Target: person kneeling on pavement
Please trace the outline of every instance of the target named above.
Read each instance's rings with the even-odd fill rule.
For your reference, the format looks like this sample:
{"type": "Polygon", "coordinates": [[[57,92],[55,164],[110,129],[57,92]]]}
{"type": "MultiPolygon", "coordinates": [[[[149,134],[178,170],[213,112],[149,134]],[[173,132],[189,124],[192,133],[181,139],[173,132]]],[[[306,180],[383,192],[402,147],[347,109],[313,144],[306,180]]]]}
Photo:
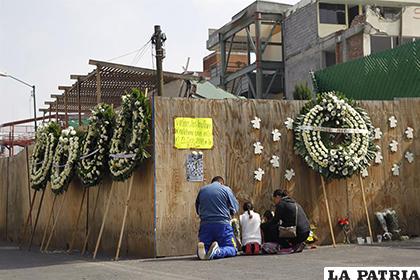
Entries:
{"type": "Polygon", "coordinates": [[[231,189],[224,185],[224,179],[219,176],[213,178],[211,184],[202,187],[199,192],[196,199],[196,211],[200,218],[199,239],[197,254],[200,260],[204,260],[217,259],[236,256],[237,250],[233,229],[230,223],[231,218],[239,209],[239,205],[231,189]]]}
{"type": "Polygon", "coordinates": [[[300,252],[304,249],[306,241],[310,233],[310,225],[307,217],[301,205],[298,204],[295,200],[288,196],[288,192],[284,190],[278,189],[274,191],[273,196],[274,202],[276,206],[275,214],[272,222],[275,227],[271,227],[277,232],[279,238],[278,241],[281,249],[281,253],[295,253],[300,252]],[[291,237],[288,231],[282,236],[286,227],[286,231],[290,230],[290,227],[295,227],[295,234],[291,237]],[[282,232],[280,232],[280,227],[282,227],[282,232]]]}

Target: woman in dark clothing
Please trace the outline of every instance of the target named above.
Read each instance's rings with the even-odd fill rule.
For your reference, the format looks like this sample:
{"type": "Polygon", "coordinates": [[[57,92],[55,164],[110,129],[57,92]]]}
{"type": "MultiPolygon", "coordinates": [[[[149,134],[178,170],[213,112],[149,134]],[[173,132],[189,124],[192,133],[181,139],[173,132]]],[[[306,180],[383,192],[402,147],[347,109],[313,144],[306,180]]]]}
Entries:
{"type": "MultiPolygon", "coordinates": [[[[278,225],[286,227],[296,226],[296,238],[279,238],[278,242],[279,242],[281,248],[292,248],[293,252],[298,252],[302,251],[305,245],[304,243],[308,237],[310,232],[310,225],[307,217],[302,207],[293,199],[288,196],[287,192],[283,190],[278,189],[273,192],[273,197],[276,207],[275,214],[273,220],[273,224],[278,225]]],[[[278,228],[274,228],[277,232],[278,235],[278,228]]]]}

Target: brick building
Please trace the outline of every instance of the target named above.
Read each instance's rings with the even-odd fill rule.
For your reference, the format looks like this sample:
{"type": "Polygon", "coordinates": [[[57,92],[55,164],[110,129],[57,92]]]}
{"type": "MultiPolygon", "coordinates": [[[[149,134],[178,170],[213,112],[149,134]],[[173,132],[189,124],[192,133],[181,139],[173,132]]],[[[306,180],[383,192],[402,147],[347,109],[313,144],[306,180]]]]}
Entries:
{"type": "Polygon", "coordinates": [[[420,38],[420,0],[303,0],[292,7],[284,4],[264,1],[256,1],[233,17],[231,22],[219,29],[210,31],[206,47],[213,52],[203,59],[204,71],[214,85],[220,86],[233,93],[251,98],[285,98],[292,99],[295,85],[305,83],[312,85],[310,73],[333,65],[355,59],[398,46],[420,38]],[[268,45],[269,51],[263,45],[268,45]],[[257,25],[260,30],[256,30],[257,25]],[[220,67],[224,63],[225,67],[220,67]]]}

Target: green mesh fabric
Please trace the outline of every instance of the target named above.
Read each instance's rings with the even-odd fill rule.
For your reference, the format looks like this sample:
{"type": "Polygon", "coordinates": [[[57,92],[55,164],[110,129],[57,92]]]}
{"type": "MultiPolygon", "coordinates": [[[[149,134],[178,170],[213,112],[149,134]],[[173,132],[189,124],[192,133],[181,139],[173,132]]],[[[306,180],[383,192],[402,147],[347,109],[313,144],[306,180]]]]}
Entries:
{"type": "Polygon", "coordinates": [[[375,54],[356,60],[326,68],[315,73],[316,86],[319,92],[334,90],[343,92],[349,98],[357,100],[391,100],[395,98],[399,98],[420,97],[420,40],[403,45],[400,47],[375,54]]]}

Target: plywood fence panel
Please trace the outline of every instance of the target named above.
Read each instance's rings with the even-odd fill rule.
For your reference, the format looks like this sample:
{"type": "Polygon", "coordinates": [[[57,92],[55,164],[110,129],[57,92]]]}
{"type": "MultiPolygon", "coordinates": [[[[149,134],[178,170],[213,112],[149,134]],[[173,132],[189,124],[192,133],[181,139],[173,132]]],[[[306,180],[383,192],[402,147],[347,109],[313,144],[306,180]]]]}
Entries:
{"type": "Polygon", "coordinates": [[[7,232],[7,239],[12,242],[17,241],[21,233],[29,208],[28,180],[26,169],[26,157],[24,151],[8,161],[9,163],[9,177],[8,198],[7,205],[8,203],[7,232]]]}
{"type": "MultiPolygon", "coordinates": [[[[158,255],[171,255],[187,251],[194,254],[198,222],[193,206],[198,189],[202,184],[195,183],[192,191],[186,193],[184,189],[191,190],[191,184],[185,181],[183,164],[188,151],[176,150],[173,146],[173,117],[213,117],[215,131],[215,146],[212,151],[206,151],[214,158],[213,162],[205,162],[206,174],[212,169],[226,170],[222,174],[235,193],[240,203],[249,200],[253,201],[257,211],[262,212],[273,207],[271,195],[273,190],[280,187],[288,190],[302,205],[306,211],[311,222],[316,225],[321,244],[331,244],[331,239],[319,175],[309,169],[300,157],[296,156],[293,150],[293,132],[285,130],[284,121],[289,117],[295,118],[304,103],[293,101],[239,100],[193,100],[157,98],[156,113],[158,117],[156,121],[157,132],[156,137],[158,222],[157,227],[158,255]],[[260,184],[253,179],[253,171],[260,166],[266,172],[260,184]],[[184,207],[191,203],[191,209],[177,212],[179,206],[173,204],[170,198],[182,196],[182,202],[177,202],[184,207]],[[252,144],[259,140],[264,148],[262,156],[254,156],[252,144]],[[280,156],[280,168],[274,169],[269,162],[273,153],[280,156]],[[271,130],[278,128],[282,134],[280,142],[272,142],[271,130]],[[250,122],[256,116],[262,119],[260,131],[253,129],[250,122]],[[284,178],[285,170],[291,168],[295,170],[296,176],[289,182],[284,178]],[[161,215],[171,215],[170,209],[179,214],[179,223],[169,220],[161,215]],[[166,240],[176,240],[175,236],[181,238],[180,245],[170,244],[166,240]],[[225,156],[221,158],[216,149],[225,150],[225,156]],[[189,235],[187,243],[183,238],[189,235]],[[262,192],[256,191],[259,185],[262,192]],[[171,192],[181,192],[176,195],[171,192]]],[[[369,215],[375,233],[381,231],[377,226],[374,213],[388,207],[395,208],[401,216],[403,231],[416,232],[416,225],[409,225],[409,219],[420,216],[417,207],[411,207],[404,204],[410,194],[418,194],[418,188],[414,185],[413,176],[392,176],[391,169],[394,162],[402,163],[402,173],[406,167],[409,173],[417,165],[408,166],[403,159],[403,150],[408,144],[403,143],[398,153],[390,153],[388,145],[392,139],[403,142],[403,127],[411,123],[414,128],[418,127],[414,121],[418,110],[411,104],[412,110],[404,107],[401,101],[390,102],[360,102],[360,106],[367,110],[375,127],[380,127],[383,133],[382,139],[375,142],[381,147],[384,158],[382,164],[373,164],[369,169],[369,177],[363,179],[369,215]],[[395,114],[401,125],[395,129],[388,129],[388,118],[395,114]]],[[[327,182],[327,193],[330,205],[334,231],[337,241],[341,242],[344,236],[337,224],[338,219],[348,216],[351,221],[351,237],[353,241],[358,236],[367,237],[368,230],[359,177],[356,175],[350,179],[327,182]]],[[[418,153],[415,140],[409,146],[418,153]]]]}
{"type": "MultiPolygon", "coordinates": [[[[134,173],[133,187],[123,244],[121,252],[122,256],[154,257],[153,194],[153,161],[148,158],[134,173]]],[[[10,159],[10,182],[8,187],[6,181],[6,176],[0,176],[0,214],[0,228],[6,230],[6,204],[8,209],[7,214],[7,240],[17,242],[21,235],[29,210],[29,199],[26,166],[26,158],[24,152],[10,159]]],[[[58,195],[53,212],[51,225],[55,219],[59,218],[49,249],[54,250],[64,250],[68,248],[72,235],[84,189],[76,177],[69,186],[61,215],[57,217],[58,210],[63,201],[64,195],[58,195]]],[[[128,186],[128,180],[117,184],[113,192],[112,203],[102,242],[102,246],[99,252],[111,255],[115,254],[116,247],[121,227],[122,219],[128,186]]],[[[100,186],[102,188],[97,212],[94,218],[89,220],[89,224],[93,229],[88,247],[90,251],[94,248],[98,231],[102,221],[106,198],[112,182],[110,178],[106,178],[100,186]]],[[[46,190],[34,239],[34,249],[40,245],[51,209],[54,196],[48,183],[46,190]]],[[[82,211],[82,215],[73,249],[81,249],[86,229],[86,199],[82,211]]],[[[89,208],[92,216],[94,201],[96,197],[97,187],[91,189],[89,208]]],[[[0,159],[0,173],[6,175],[8,159],[0,159]]],[[[36,215],[42,192],[38,192],[32,216],[34,221],[36,215]]],[[[2,239],[6,236],[2,233],[2,239]]]]}
{"type": "MultiPolygon", "coordinates": [[[[259,212],[272,208],[272,192],[278,188],[285,188],[302,204],[311,222],[316,226],[321,245],[331,242],[320,176],[306,166],[305,162],[293,151],[293,132],[287,130],[283,122],[289,117],[294,118],[299,112],[304,102],[292,101],[242,100],[202,100],[167,98],[155,98],[154,119],[155,134],[154,157],[141,164],[134,174],[133,188],[121,254],[142,257],[178,255],[191,254],[195,252],[199,222],[194,205],[199,188],[217,175],[225,177],[227,185],[231,186],[241,204],[246,200],[251,200],[259,212]],[[204,182],[186,182],[185,159],[192,150],[178,150],[174,148],[174,131],[173,122],[175,117],[212,117],[214,127],[214,147],[210,150],[202,150],[204,157],[204,182]],[[259,167],[265,170],[261,184],[253,179],[253,171],[259,167]],[[253,144],[259,140],[264,147],[262,155],[255,156],[253,144]],[[262,119],[260,131],[253,129],[250,122],[256,116],[262,119]],[[280,156],[280,168],[273,168],[269,162],[272,155],[280,156]],[[284,178],[285,170],[291,168],[295,170],[296,176],[289,182],[284,178]],[[271,131],[276,128],[282,133],[280,142],[273,142],[271,131]]],[[[403,231],[412,234],[420,234],[420,226],[416,222],[420,217],[420,205],[417,200],[420,194],[420,160],[419,156],[420,100],[400,100],[391,102],[373,101],[360,102],[360,106],[367,110],[375,127],[380,127],[383,133],[382,139],[374,142],[381,147],[384,158],[382,164],[373,164],[369,169],[369,177],[363,179],[370,218],[376,235],[381,232],[373,213],[391,206],[398,211],[403,231]],[[400,143],[398,153],[390,153],[388,145],[393,138],[400,143]],[[388,118],[395,114],[399,122],[396,129],[388,129],[388,118]],[[401,163],[401,177],[392,176],[392,163],[401,163]],[[414,127],[414,140],[405,139],[404,131],[407,126],[414,127]],[[403,156],[408,149],[415,154],[415,161],[410,165],[403,156]]],[[[9,240],[17,241],[29,208],[29,197],[24,153],[11,158],[0,160],[0,238],[6,239],[6,226],[9,240]],[[7,161],[9,161],[9,184],[7,180],[7,161]]],[[[104,212],[110,188],[114,183],[111,206],[99,253],[114,255],[117,244],[128,186],[128,182],[113,182],[107,177],[101,185],[90,190],[89,201],[89,211],[91,216],[98,188],[100,193],[96,216],[88,220],[92,232],[88,247],[89,251],[93,250],[104,212]]],[[[350,216],[353,241],[358,236],[367,236],[368,232],[358,175],[346,180],[337,180],[326,183],[335,235],[338,242],[342,242],[343,236],[337,224],[338,218],[350,216]]],[[[76,178],[70,185],[63,211],[50,247],[52,249],[66,249],[70,240],[83,192],[80,182],[76,178]]],[[[34,241],[35,246],[40,243],[54,197],[48,185],[34,241]]],[[[86,202],[76,237],[75,249],[80,248],[86,229],[86,202]]],[[[57,212],[62,200],[60,195],[52,216],[57,219],[57,212]]],[[[41,193],[36,198],[33,217],[35,217],[41,193]]]]}
{"type": "Polygon", "coordinates": [[[7,201],[8,197],[7,196],[8,183],[7,181],[8,163],[8,159],[4,158],[5,159],[0,159],[0,239],[2,240],[6,240],[7,218],[7,209],[8,211],[7,201]]]}

